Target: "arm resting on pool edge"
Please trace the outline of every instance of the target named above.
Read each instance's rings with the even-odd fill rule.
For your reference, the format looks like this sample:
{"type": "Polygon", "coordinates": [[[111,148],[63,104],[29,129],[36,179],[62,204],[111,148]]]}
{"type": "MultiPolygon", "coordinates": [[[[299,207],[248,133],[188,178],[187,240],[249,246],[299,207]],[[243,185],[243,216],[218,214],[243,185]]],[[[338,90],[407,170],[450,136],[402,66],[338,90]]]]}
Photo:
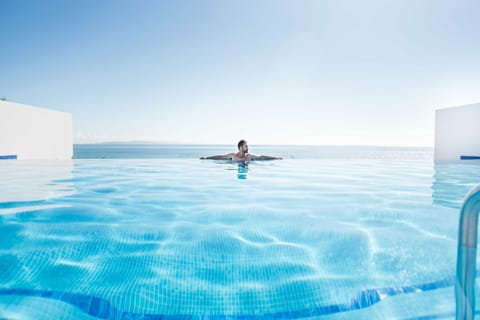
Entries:
{"type": "Polygon", "coordinates": [[[228,153],[230,154],[222,155],[217,155],[205,157],[201,157],[199,158],[203,160],[208,159],[226,159],[230,160],[232,158],[233,154],[234,153],[228,153]]]}
{"type": "Polygon", "coordinates": [[[280,157],[276,157],[261,155],[259,156],[255,155],[251,155],[252,160],[284,160],[280,157]]]}

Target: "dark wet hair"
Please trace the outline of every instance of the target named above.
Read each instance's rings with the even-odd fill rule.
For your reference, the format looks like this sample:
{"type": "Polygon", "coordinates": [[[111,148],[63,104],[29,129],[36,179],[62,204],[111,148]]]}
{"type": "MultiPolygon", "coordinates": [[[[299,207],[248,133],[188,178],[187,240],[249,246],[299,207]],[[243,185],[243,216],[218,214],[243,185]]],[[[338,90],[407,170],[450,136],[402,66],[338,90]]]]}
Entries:
{"type": "Polygon", "coordinates": [[[245,143],[246,145],[246,140],[243,140],[243,139],[239,141],[238,144],[238,149],[240,149],[245,143]]]}

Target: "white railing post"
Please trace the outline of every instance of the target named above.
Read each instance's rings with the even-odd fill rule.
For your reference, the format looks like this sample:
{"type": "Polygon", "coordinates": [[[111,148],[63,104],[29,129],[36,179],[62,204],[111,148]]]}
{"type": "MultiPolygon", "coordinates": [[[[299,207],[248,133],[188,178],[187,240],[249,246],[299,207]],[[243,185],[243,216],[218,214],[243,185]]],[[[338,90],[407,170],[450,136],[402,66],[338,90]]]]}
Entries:
{"type": "Polygon", "coordinates": [[[455,287],[456,305],[456,320],[473,320],[475,316],[475,296],[476,258],[477,240],[478,218],[480,211],[480,185],[470,191],[465,198],[460,214],[459,231],[457,250],[457,266],[455,287]]]}

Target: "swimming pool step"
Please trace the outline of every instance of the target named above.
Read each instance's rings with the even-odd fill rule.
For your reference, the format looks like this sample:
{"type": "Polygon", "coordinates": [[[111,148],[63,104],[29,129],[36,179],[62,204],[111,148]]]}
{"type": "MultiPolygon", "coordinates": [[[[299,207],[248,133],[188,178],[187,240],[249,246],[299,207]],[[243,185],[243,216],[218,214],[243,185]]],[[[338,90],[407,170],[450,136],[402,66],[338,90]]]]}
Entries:
{"type": "MultiPolygon", "coordinates": [[[[399,295],[412,294],[452,287],[456,278],[453,277],[433,282],[410,286],[373,289],[368,289],[360,292],[351,299],[350,303],[319,306],[314,308],[294,310],[293,311],[263,314],[253,314],[203,315],[205,318],[218,320],[237,319],[251,320],[256,319],[296,319],[325,316],[329,316],[350,311],[357,311],[371,307],[384,300],[399,295]]],[[[148,319],[152,320],[157,319],[191,319],[202,318],[202,315],[186,314],[167,315],[165,314],[143,314],[125,311],[118,308],[108,300],[99,297],[76,293],[28,289],[0,289],[0,296],[12,296],[37,297],[51,299],[67,303],[78,308],[87,315],[102,319],[148,319]]],[[[422,317],[407,319],[410,320],[443,319],[443,315],[435,316],[422,317]]]]}

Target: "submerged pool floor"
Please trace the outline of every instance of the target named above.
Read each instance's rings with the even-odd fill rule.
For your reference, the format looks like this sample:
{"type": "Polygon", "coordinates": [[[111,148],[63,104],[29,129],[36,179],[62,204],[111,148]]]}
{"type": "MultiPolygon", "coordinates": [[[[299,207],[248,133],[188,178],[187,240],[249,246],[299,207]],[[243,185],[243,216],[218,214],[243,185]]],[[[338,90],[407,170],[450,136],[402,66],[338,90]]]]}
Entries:
{"type": "Polygon", "coordinates": [[[251,163],[245,167],[234,163],[183,159],[151,160],[76,160],[72,162],[30,162],[14,161],[0,164],[2,190],[7,190],[0,198],[0,318],[30,318],[87,319],[240,318],[403,319],[451,319],[454,314],[453,278],[455,271],[458,207],[464,194],[473,184],[472,176],[480,177],[480,167],[434,166],[429,159],[394,160],[390,159],[335,159],[289,160],[251,163]]]}

